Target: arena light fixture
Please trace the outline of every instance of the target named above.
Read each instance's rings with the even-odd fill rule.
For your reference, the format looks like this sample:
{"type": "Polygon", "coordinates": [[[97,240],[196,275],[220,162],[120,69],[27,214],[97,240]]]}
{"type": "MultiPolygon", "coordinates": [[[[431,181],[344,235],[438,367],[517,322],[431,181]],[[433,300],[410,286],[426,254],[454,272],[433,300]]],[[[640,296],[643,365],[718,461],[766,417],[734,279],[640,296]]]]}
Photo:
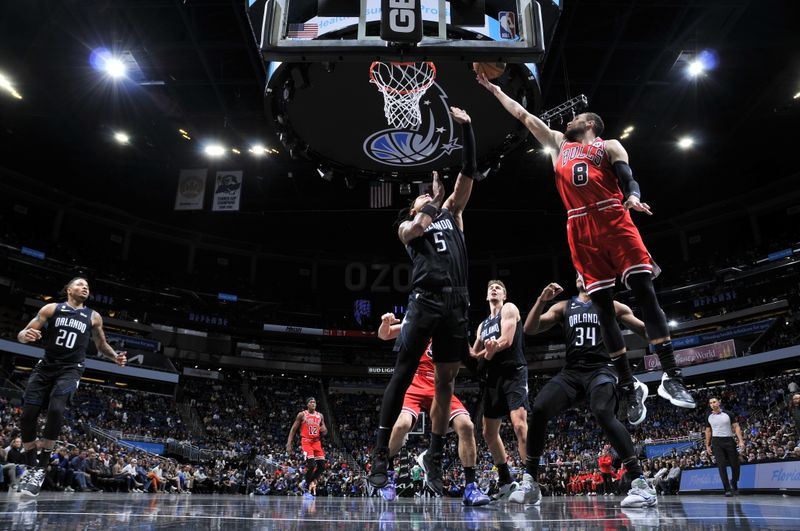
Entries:
{"type": "Polygon", "coordinates": [[[22,99],[22,95],[16,90],[11,81],[4,73],[0,73],[0,87],[10,95],[16,99],[22,99]]]}
{"type": "Polygon", "coordinates": [[[674,328],[677,327],[678,323],[676,320],[672,319],[668,321],[668,325],[670,328],[674,328]]]}
{"type": "Polygon", "coordinates": [[[129,135],[124,132],[120,131],[118,131],[114,133],[114,138],[116,142],[122,145],[125,145],[129,143],[130,139],[129,135]]]}
{"type": "Polygon", "coordinates": [[[620,135],[620,139],[624,139],[629,137],[631,135],[628,133],[623,133],[620,135]]]}
{"type": "Polygon", "coordinates": [[[546,154],[549,155],[550,155],[555,152],[551,146],[545,146],[542,151],[546,154]]]}
{"type": "Polygon", "coordinates": [[[115,57],[111,57],[105,61],[104,69],[109,76],[115,79],[120,78],[125,76],[127,69],[124,63],[119,59],[115,57]]]}
{"type": "Polygon", "coordinates": [[[687,70],[687,74],[691,77],[695,78],[701,75],[705,71],[705,67],[702,61],[695,59],[688,64],[687,70]]]}
{"type": "Polygon", "coordinates": [[[213,158],[217,158],[223,156],[226,151],[225,147],[219,144],[209,144],[204,147],[204,153],[208,156],[213,158]]]}
{"type": "Polygon", "coordinates": [[[797,92],[793,97],[793,99],[800,99],[800,92],[797,92]]]}
{"type": "Polygon", "coordinates": [[[632,126],[628,126],[623,130],[623,134],[629,134],[634,131],[634,126],[630,125],[632,126]]]}
{"type": "Polygon", "coordinates": [[[235,147],[231,149],[232,153],[237,154],[235,155],[240,155],[241,153],[241,152],[237,147],[236,149],[235,147]]]}
{"type": "Polygon", "coordinates": [[[680,138],[678,142],[678,147],[684,150],[691,148],[694,144],[694,139],[690,136],[685,136],[681,138],[680,138]]]}
{"type": "Polygon", "coordinates": [[[255,144],[250,147],[248,151],[254,156],[260,157],[267,155],[270,151],[262,144],[255,144]]]}

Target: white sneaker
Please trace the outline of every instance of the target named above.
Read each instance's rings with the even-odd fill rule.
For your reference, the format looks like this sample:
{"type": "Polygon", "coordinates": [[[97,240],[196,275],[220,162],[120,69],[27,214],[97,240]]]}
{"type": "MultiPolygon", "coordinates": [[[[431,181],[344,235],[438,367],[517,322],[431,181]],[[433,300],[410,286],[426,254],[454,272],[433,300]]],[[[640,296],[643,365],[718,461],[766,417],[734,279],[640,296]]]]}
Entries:
{"type": "Polygon", "coordinates": [[[493,497],[493,501],[504,502],[509,501],[510,494],[519,488],[519,484],[513,480],[511,483],[505,484],[500,487],[498,491],[493,497]]]}
{"type": "Polygon", "coordinates": [[[651,488],[643,477],[639,477],[633,481],[627,496],[621,501],[621,507],[626,508],[645,508],[657,506],[657,499],[655,490],[651,488]]]}
{"type": "Polygon", "coordinates": [[[533,481],[532,475],[525,473],[523,476],[523,480],[521,486],[508,495],[508,501],[511,503],[539,506],[541,504],[542,496],[540,488],[537,482],[533,481]]]}

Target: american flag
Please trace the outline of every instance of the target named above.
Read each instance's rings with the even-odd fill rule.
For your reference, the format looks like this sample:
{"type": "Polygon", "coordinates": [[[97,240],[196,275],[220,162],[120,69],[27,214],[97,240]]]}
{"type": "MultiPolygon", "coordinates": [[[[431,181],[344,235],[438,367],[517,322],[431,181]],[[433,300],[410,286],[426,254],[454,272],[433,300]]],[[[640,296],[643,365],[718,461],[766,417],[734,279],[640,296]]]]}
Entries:
{"type": "Polygon", "coordinates": [[[318,35],[318,23],[295,23],[293,24],[288,24],[287,33],[287,38],[294,39],[315,39],[318,35]]]}
{"type": "Polygon", "coordinates": [[[392,206],[392,184],[387,182],[370,182],[370,208],[382,208],[392,206]]]}

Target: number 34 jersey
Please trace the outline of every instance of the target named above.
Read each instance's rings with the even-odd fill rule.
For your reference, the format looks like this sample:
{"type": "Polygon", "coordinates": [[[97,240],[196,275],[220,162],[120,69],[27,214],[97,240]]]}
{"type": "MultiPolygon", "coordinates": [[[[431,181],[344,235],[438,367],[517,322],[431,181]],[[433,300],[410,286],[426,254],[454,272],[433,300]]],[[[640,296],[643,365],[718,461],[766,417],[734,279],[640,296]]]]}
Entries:
{"type": "Polygon", "coordinates": [[[567,301],[564,313],[564,324],[566,343],[566,369],[592,370],[598,368],[608,366],[611,362],[602,340],[601,329],[597,312],[591,301],[583,302],[576,296],[567,301]]]}
{"type": "Polygon", "coordinates": [[[60,303],[56,306],[53,316],[48,319],[46,331],[45,354],[45,361],[53,363],[81,363],[85,360],[87,347],[91,336],[93,310],[85,307],[76,309],[65,303],[60,303]]]}
{"type": "Polygon", "coordinates": [[[558,158],[555,163],[556,186],[566,209],[571,210],[611,199],[619,199],[622,203],[624,199],[611,163],[606,152],[605,141],[597,137],[591,144],[586,144],[570,142],[563,142],[560,149],[558,158]]]}

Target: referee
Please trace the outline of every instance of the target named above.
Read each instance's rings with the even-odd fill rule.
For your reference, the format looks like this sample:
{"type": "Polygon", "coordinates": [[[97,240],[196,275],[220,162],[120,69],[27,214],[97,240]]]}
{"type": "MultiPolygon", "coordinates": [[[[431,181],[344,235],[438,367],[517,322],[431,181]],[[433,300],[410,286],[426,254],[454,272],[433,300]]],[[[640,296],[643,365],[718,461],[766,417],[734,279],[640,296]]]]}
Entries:
{"type": "Polygon", "coordinates": [[[745,444],[739,423],[733,421],[727,413],[721,410],[721,401],[713,396],[709,401],[709,405],[712,411],[708,418],[708,425],[706,429],[706,449],[709,455],[714,455],[724,489],[726,498],[738,493],[738,482],[740,475],[740,464],[734,440],[734,433],[739,442],[739,449],[744,452],[745,444]],[[729,482],[727,474],[727,466],[732,467],[732,478],[729,482]]]}

